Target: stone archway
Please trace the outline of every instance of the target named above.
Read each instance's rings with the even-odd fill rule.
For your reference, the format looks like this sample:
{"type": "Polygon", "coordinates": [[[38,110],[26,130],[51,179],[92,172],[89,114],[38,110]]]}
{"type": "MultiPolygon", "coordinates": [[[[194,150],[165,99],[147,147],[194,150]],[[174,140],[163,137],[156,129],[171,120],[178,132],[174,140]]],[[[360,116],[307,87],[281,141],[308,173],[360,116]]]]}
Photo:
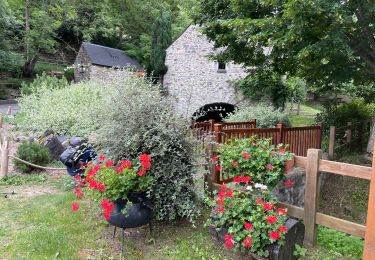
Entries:
{"type": "Polygon", "coordinates": [[[236,106],[231,104],[222,102],[217,102],[219,103],[215,103],[207,104],[198,109],[193,115],[192,118],[194,122],[202,122],[207,121],[211,119],[215,121],[216,122],[222,122],[223,118],[227,117],[230,113],[234,112],[236,108],[236,106]]]}

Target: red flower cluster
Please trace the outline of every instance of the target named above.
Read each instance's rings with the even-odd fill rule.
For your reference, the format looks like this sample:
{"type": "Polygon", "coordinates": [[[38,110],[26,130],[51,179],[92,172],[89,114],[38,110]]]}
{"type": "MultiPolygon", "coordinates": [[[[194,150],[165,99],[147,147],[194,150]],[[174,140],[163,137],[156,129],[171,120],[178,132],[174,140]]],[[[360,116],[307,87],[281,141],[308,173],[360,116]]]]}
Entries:
{"type": "Polygon", "coordinates": [[[213,162],[217,162],[218,161],[218,157],[213,157],[212,160],[213,162]]]}
{"type": "Polygon", "coordinates": [[[71,209],[73,210],[71,211],[75,211],[74,212],[78,210],[79,208],[79,206],[77,202],[73,202],[72,205],[71,209]]]}
{"type": "Polygon", "coordinates": [[[238,166],[238,162],[235,161],[230,163],[232,164],[230,165],[234,166],[238,166]]]}
{"type": "Polygon", "coordinates": [[[262,205],[264,209],[268,212],[269,211],[275,207],[274,204],[266,202],[267,203],[263,203],[262,205]]]}
{"type": "Polygon", "coordinates": [[[281,232],[286,233],[288,229],[287,228],[286,226],[280,226],[279,229],[281,232]]]}
{"type": "Polygon", "coordinates": [[[141,154],[139,157],[139,159],[141,162],[142,169],[139,172],[138,170],[138,175],[141,176],[145,174],[147,169],[149,169],[151,166],[151,157],[146,154],[141,154]]]}
{"type": "Polygon", "coordinates": [[[281,153],[285,153],[285,148],[280,148],[279,151],[281,153]]]}
{"type": "Polygon", "coordinates": [[[229,249],[234,247],[233,235],[229,234],[225,234],[227,235],[224,235],[225,243],[225,247],[229,249]]]}
{"type": "Polygon", "coordinates": [[[275,241],[281,238],[281,237],[280,233],[276,230],[274,231],[270,231],[269,235],[271,239],[275,240],[275,241]]]}
{"type": "Polygon", "coordinates": [[[253,226],[250,222],[246,222],[245,220],[244,226],[246,230],[252,230],[253,226]]]}
{"type": "Polygon", "coordinates": [[[101,203],[101,205],[104,211],[103,213],[103,217],[108,220],[110,220],[110,214],[113,210],[114,206],[114,203],[113,202],[109,202],[109,200],[107,199],[103,199],[101,203]]]}
{"type": "Polygon", "coordinates": [[[252,238],[250,237],[246,237],[243,242],[243,246],[246,248],[251,248],[252,244],[252,238]]]}
{"type": "Polygon", "coordinates": [[[291,187],[293,184],[293,182],[289,180],[285,182],[284,181],[284,186],[287,187],[291,187]]]}
{"type": "Polygon", "coordinates": [[[107,158],[102,154],[100,155],[99,156],[99,161],[103,161],[107,158]]]}
{"type": "Polygon", "coordinates": [[[273,170],[273,166],[269,164],[267,164],[266,167],[268,170],[273,170]]]}
{"type": "Polygon", "coordinates": [[[222,167],[219,165],[217,165],[215,169],[217,170],[215,171],[221,171],[222,167]]]}
{"type": "Polygon", "coordinates": [[[131,168],[132,164],[131,162],[126,160],[122,160],[121,162],[121,166],[124,168],[129,169],[131,168]]]}
{"type": "Polygon", "coordinates": [[[112,160],[107,160],[105,164],[107,168],[109,168],[113,166],[114,166],[114,161],[112,160]]]}
{"type": "Polygon", "coordinates": [[[243,155],[242,155],[244,159],[248,159],[252,157],[247,153],[243,153],[243,155]]]}
{"type": "Polygon", "coordinates": [[[274,223],[277,221],[277,216],[267,216],[267,222],[272,225],[274,223]]]}
{"type": "Polygon", "coordinates": [[[76,188],[75,189],[75,193],[78,199],[79,197],[80,199],[83,198],[84,194],[80,188],[78,187],[76,188]]]}
{"type": "Polygon", "coordinates": [[[245,175],[247,176],[235,176],[233,177],[233,181],[236,183],[247,183],[251,182],[252,178],[253,177],[249,176],[245,175]]]}
{"type": "Polygon", "coordinates": [[[287,212],[286,208],[277,208],[276,211],[277,214],[280,214],[285,215],[287,212]]]}

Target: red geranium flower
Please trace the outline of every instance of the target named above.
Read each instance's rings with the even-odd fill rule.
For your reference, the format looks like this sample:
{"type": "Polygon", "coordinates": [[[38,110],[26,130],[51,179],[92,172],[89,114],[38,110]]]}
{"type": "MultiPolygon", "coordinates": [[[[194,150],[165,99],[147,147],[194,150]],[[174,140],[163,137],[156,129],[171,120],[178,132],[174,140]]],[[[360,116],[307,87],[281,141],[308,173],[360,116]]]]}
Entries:
{"type": "Polygon", "coordinates": [[[213,162],[217,162],[218,161],[218,157],[213,157],[212,160],[213,162]]]}
{"type": "Polygon", "coordinates": [[[238,162],[235,161],[230,163],[232,164],[230,165],[234,166],[238,166],[238,162]]]}
{"type": "Polygon", "coordinates": [[[266,167],[268,170],[272,170],[273,168],[273,166],[269,164],[267,164],[266,167]]]}
{"type": "Polygon", "coordinates": [[[99,184],[97,184],[96,189],[100,191],[104,191],[105,190],[105,186],[101,183],[99,184]]]}
{"type": "Polygon", "coordinates": [[[97,184],[98,185],[96,181],[91,179],[89,179],[89,189],[92,189],[97,188],[97,184]]]}
{"type": "Polygon", "coordinates": [[[149,169],[151,166],[151,162],[149,161],[142,161],[141,164],[142,168],[147,169],[149,169]]]}
{"type": "Polygon", "coordinates": [[[221,191],[226,191],[227,187],[225,185],[221,185],[220,188],[221,191]]]}
{"type": "Polygon", "coordinates": [[[231,189],[227,191],[226,196],[230,198],[234,197],[233,196],[233,193],[231,189]]]}
{"type": "Polygon", "coordinates": [[[71,209],[72,209],[73,212],[77,211],[79,208],[79,204],[77,202],[73,202],[72,205],[71,209]]]}
{"type": "Polygon", "coordinates": [[[219,198],[217,201],[217,204],[223,206],[224,206],[224,201],[223,200],[219,198]]]}
{"type": "Polygon", "coordinates": [[[136,173],[140,176],[141,176],[145,174],[146,172],[146,170],[144,169],[140,170],[136,173]]]}
{"type": "Polygon", "coordinates": [[[250,230],[254,227],[253,226],[251,223],[247,222],[246,223],[245,221],[244,226],[246,230],[250,230]]]}
{"type": "Polygon", "coordinates": [[[285,215],[287,211],[285,208],[278,208],[277,210],[276,208],[276,213],[279,214],[285,215]]]}
{"type": "Polygon", "coordinates": [[[221,166],[219,165],[217,166],[216,167],[216,171],[221,171],[221,166]]]}
{"type": "Polygon", "coordinates": [[[280,153],[284,153],[285,152],[285,148],[282,148],[282,146],[279,150],[280,153]]]}
{"type": "Polygon", "coordinates": [[[286,230],[288,230],[286,226],[281,226],[280,225],[279,230],[284,233],[288,231],[286,230]]]}
{"type": "Polygon", "coordinates": [[[241,176],[234,176],[233,179],[235,183],[240,183],[241,181],[241,176]]]}
{"type": "Polygon", "coordinates": [[[243,153],[243,158],[245,159],[249,159],[251,156],[247,153],[243,153]]]}
{"type": "Polygon", "coordinates": [[[268,211],[270,211],[273,207],[274,209],[274,205],[270,203],[263,203],[262,205],[265,210],[268,211]]]}
{"type": "Polygon", "coordinates": [[[233,240],[233,235],[229,234],[225,234],[224,237],[225,240],[233,240]]]}
{"type": "Polygon", "coordinates": [[[269,236],[270,234],[270,238],[276,241],[277,240],[281,238],[281,237],[280,233],[276,230],[274,231],[270,231],[269,236]]]}
{"type": "Polygon", "coordinates": [[[244,241],[243,242],[243,246],[246,248],[251,248],[252,244],[252,238],[250,237],[246,237],[244,241]]]}
{"type": "Polygon", "coordinates": [[[274,223],[277,221],[277,216],[267,216],[267,222],[272,225],[274,223]]]}
{"type": "Polygon", "coordinates": [[[122,166],[127,169],[131,168],[132,164],[131,162],[126,160],[122,160],[121,163],[122,166]]]}
{"type": "Polygon", "coordinates": [[[112,212],[104,211],[103,213],[103,217],[108,220],[110,220],[110,213],[112,212]]]}
{"type": "Polygon", "coordinates": [[[293,184],[293,182],[289,180],[285,182],[284,181],[284,186],[287,187],[291,187],[293,184]]]}
{"type": "Polygon", "coordinates": [[[142,161],[151,161],[151,157],[144,153],[145,154],[141,154],[139,157],[139,160],[142,161]]]}
{"type": "Polygon", "coordinates": [[[84,194],[82,191],[78,186],[76,189],[75,187],[75,193],[77,197],[77,198],[81,198],[85,195],[84,194]]]}
{"type": "Polygon", "coordinates": [[[233,240],[226,240],[225,243],[225,247],[229,249],[234,247],[234,243],[233,240]]]}
{"type": "Polygon", "coordinates": [[[246,183],[250,182],[251,181],[251,177],[246,175],[247,176],[242,176],[241,178],[241,182],[246,183]]]}
{"type": "Polygon", "coordinates": [[[123,169],[123,166],[121,165],[119,166],[117,166],[116,169],[116,173],[122,173],[123,169]]]}
{"type": "Polygon", "coordinates": [[[226,194],[224,193],[226,192],[219,192],[218,195],[219,198],[222,199],[224,198],[226,194]]]}
{"type": "Polygon", "coordinates": [[[217,210],[218,213],[224,213],[225,209],[224,207],[219,207],[217,210]]]}
{"type": "Polygon", "coordinates": [[[95,173],[99,171],[101,169],[101,165],[97,164],[99,165],[95,165],[93,169],[93,170],[95,173]]]}
{"type": "Polygon", "coordinates": [[[263,200],[259,199],[261,198],[256,198],[256,202],[260,204],[263,204],[264,203],[263,200]]]}
{"type": "Polygon", "coordinates": [[[100,155],[99,156],[99,161],[103,161],[107,158],[102,154],[100,155]]]}
{"type": "Polygon", "coordinates": [[[107,160],[105,164],[107,168],[109,168],[113,166],[114,165],[114,161],[112,160],[107,160]]]}

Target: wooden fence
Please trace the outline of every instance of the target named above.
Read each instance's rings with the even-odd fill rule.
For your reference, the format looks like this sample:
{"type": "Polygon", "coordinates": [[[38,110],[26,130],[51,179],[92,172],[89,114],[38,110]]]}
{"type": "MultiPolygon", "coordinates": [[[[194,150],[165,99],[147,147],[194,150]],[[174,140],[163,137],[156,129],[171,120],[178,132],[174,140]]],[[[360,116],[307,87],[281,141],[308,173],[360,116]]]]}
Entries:
{"type": "MultiPolygon", "coordinates": [[[[326,160],[322,160],[322,151],[319,149],[309,149],[307,153],[307,157],[298,156],[294,156],[294,166],[306,169],[306,174],[304,202],[304,207],[299,207],[285,203],[279,203],[279,207],[284,207],[288,209],[288,215],[300,219],[304,221],[305,229],[305,243],[312,246],[316,246],[317,232],[317,225],[319,225],[359,237],[365,238],[364,260],[375,259],[375,144],[374,146],[374,155],[372,168],[368,167],[330,161],[326,160]],[[366,226],[324,214],[319,211],[319,180],[321,171],[339,175],[370,180],[370,190],[368,206],[367,221],[366,226]]],[[[211,181],[216,179],[216,170],[212,167],[211,181]]],[[[213,183],[212,187],[217,188],[220,184],[213,183]]]]}
{"type": "Polygon", "coordinates": [[[340,127],[332,126],[330,127],[329,140],[328,154],[330,160],[333,160],[335,156],[335,150],[339,149],[344,147],[350,150],[356,144],[361,146],[364,139],[365,135],[368,131],[370,127],[369,125],[370,121],[364,121],[360,122],[351,123],[353,122],[348,122],[346,126],[340,127]]]}

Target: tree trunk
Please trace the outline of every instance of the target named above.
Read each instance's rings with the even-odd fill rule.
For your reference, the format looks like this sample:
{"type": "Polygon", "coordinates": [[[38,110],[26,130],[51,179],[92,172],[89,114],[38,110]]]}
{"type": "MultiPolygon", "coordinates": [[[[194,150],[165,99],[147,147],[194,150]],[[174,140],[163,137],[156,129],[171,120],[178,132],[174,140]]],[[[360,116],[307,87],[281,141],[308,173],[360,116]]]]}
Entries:
{"type": "Polygon", "coordinates": [[[38,57],[39,56],[34,56],[34,57],[26,61],[23,67],[23,76],[29,78],[33,76],[34,75],[34,71],[35,67],[38,57]]]}
{"type": "Polygon", "coordinates": [[[371,126],[370,136],[367,148],[367,152],[370,154],[374,153],[373,152],[374,143],[375,137],[375,117],[372,121],[371,126]]]}

